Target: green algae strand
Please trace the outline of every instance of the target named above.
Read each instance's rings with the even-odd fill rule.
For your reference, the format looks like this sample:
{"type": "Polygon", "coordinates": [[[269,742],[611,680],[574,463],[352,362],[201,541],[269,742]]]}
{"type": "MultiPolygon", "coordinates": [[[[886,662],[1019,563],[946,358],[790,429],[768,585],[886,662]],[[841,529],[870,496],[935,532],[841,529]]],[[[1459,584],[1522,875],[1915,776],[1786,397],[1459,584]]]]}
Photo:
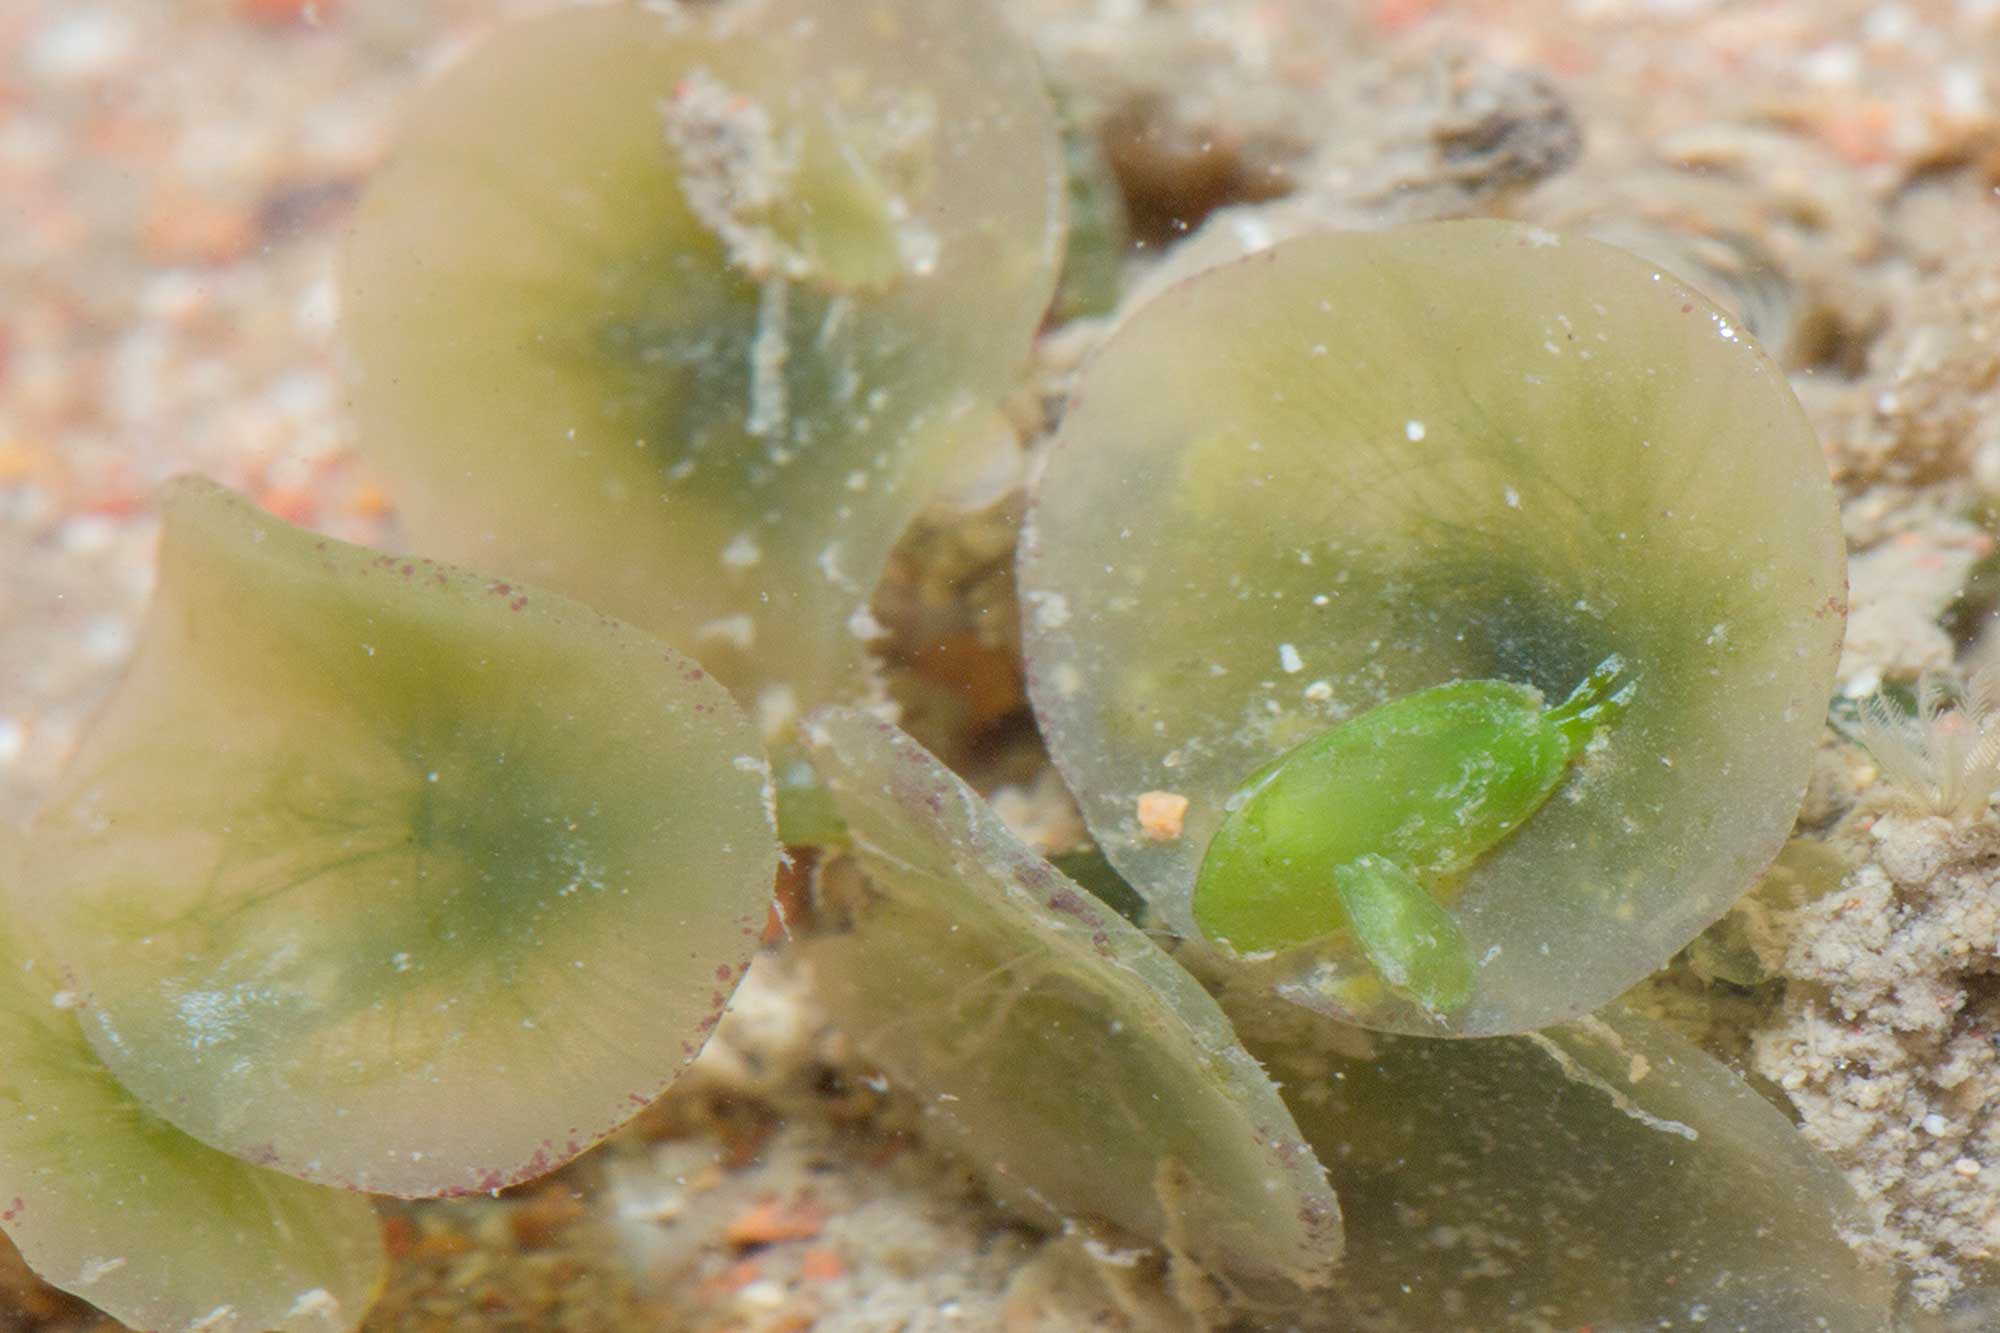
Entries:
{"type": "Polygon", "coordinates": [[[381,555],[288,527],[208,482],[183,478],[166,490],[159,584],[131,669],[34,821],[22,890],[73,982],[84,1032],[111,1073],[147,1110],[209,1146],[319,1182],[403,1196],[484,1191],[546,1172],[596,1141],[658,1094],[699,1047],[756,943],[777,862],[766,765],[750,723],[702,668],[649,636],[552,594],[418,559],[381,555]]]}
{"type": "MultiPolygon", "coordinates": [[[[1532,1029],[1597,1008],[1664,961],[1727,908],[1780,847],[1798,807],[1839,648],[1845,609],[1842,542],[1821,453],[1781,371],[1726,314],[1652,264],[1599,244],[1521,225],[1477,221],[1301,238],[1190,279],[1137,310],[1085,368],[1031,499],[1019,561],[1029,692],[1052,755],[1079,800],[1094,839],[1164,927],[1200,944],[1219,934],[1235,946],[1215,962],[1302,1003],[1377,1029],[1484,1036],[1532,1029]],[[1502,828],[1439,835],[1426,796],[1376,783],[1318,821],[1330,843],[1258,884],[1238,844],[1273,807],[1243,793],[1284,758],[1429,690],[1486,690],[1560,702],[1614,657],[1634,690],[1593,735],[1543,759],[1507,758],[1476,722],[1445,750],[1523,777],[1502,828]],[[1382,938],[1357,939],[1332,871],[1366,854],[1385,862],[1349,879],[1348,900],[1382,919],[1382,938]],[[1235,909],[1255,900],[1274,915],[1267,931],[1235,909]],[[1396,829],[1417,827],[1431,850],[1398,847],[1396,829]],[[1184,813],[1166,825],[1145,817],[1166,798],[1184,813]],[[1442,967],[1433,983],[1410,984],[1409,967],[1442,967]],[[1437,939],[1429,965],[1406,946],[1437,939]]],[[[1273,791],[1309,785],[1305,761],[1273,791]]]]}

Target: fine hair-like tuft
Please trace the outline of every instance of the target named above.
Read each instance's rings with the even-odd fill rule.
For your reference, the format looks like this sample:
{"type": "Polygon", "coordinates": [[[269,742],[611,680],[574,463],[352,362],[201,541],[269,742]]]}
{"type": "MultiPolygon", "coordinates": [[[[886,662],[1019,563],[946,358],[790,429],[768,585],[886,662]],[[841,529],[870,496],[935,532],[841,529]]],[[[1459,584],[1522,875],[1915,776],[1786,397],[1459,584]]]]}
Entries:
{"type": "Polygon", "coordinates": [[[1927,812],[1964,826],[1985,816],[1996,787],[2000,787],[2000,663],[1989,663],[1962,681],[1953,675],[1925,672],[1917,683],[1914,715],[1878,691],[1859,703],[1856,735],[1873,758],[1882,777],[1904,797],[1927,812]]]}

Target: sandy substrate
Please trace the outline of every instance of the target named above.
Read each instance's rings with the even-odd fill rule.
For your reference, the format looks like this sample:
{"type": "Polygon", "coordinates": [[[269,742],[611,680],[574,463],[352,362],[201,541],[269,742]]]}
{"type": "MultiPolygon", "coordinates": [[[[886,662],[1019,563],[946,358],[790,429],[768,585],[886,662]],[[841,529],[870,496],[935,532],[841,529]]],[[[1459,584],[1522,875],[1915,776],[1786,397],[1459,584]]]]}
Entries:
{"type": "MultiPolygon", "coordinates": [[[[1126,284],[1139,291],[1191,263],[1183,240],[1215,254],[1302,229],[1487,212],[1585,229],[1653,255],[1737,310],[1791,370],[1839,485],[1854,564],[1844,697],[1971,662],[1999,594],[1972,576],[1993,550],[2000,463],[2000,4],[1779,3],[1240,0],[1016,0],[1057,84],[1100,137],[1140,231],[1126,284]]],[[[498,20],[547,5],[501,0],[16,0],[0,18],[0,617],[0,818],[25,817],[128,655],[151,576],[151,487],[190,468],[246,491],[275,513],[349,539],[396,545],[394,501],[352,453],[335,350],[332,272],[342,226],[411,89],[498,20]]],[[[553,1178],[497,1199],[384,1210],[396,1274],[373,1327],[800,1330],[1174,1327],[1181,1317],[1146,1273],[1095,1267],[1081,1248],[1026,1231],[983,1199],[967,1173],[927,1151],[917,1102],[859,1066],[781,957],[763,960],[697,1071],[628,1133],[553,1178]]],[[[1913,784],[1889,785],[1857,745],[1829,738],[1801,826],[1838,867],[1816,888],[1770,894],[1731,927],[1755,934],[1755,968],[1732,973],[1721,1005],[1686,963],[1649,994],[1792,1108],[1809,1137],[1848,1170],[1879,1225],[1865,1244],[1902,1265],[1925,1303],[1948,1301],[2000,1248],[2000,840],[1990,816],[1941,820],[1913,784]]],[[[1006,568],[1015,498],[912,535],[878,606],[912,729],[1053,846],[1074,826],[1023,719],[1006,568]]],[[[1100,333],[1086,324],[1053,333],[1016,416],[1032,427],[1058,411],[1067,374],[1100,333]]],[[[5,1270],[8,1327],[89,1327],[89,1310],[5,1270]]]]}

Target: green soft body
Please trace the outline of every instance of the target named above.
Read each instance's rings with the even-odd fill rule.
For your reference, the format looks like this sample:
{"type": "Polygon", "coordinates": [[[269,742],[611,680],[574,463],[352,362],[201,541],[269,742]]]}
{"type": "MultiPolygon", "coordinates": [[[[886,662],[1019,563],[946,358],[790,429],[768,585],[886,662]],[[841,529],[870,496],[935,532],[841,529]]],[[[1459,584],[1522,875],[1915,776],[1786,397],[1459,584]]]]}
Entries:
{"type": "Polygon", "coordinates": [[[1468,867],[1534,814],[1561,783],[1576,747],[1575,732],[1529,687],[1489,679],[1441,685],[1389,701],[1307,741],[1252,775],[1232,800],[1232,809],[1206,851],[1193,898],[1194,917],[1205,934],[1244,954],[1286,948],[1324,937],[1350,924],[1335,885],[1335,870],[1369,856],[1431,883],[1468,867]]]}

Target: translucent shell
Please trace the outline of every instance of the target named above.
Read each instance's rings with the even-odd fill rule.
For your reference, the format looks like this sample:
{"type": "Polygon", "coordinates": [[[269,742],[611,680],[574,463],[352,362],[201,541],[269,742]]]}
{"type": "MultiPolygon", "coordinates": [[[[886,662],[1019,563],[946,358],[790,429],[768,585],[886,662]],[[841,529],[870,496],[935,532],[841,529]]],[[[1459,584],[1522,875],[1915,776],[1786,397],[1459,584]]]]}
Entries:
{"type": "Polygon", "coordinates": [[[777,855],[756,735],[721,686],[658,641],[564,599],[422,561],[387,557],[289,528],[208,483],[185,479],[167,490],[159,588],[132,668],[38,818],[25,869],[27,896],[81,997],[84,1030],[113,1075],[148,1109],[211,1146],[317,1181],[403,1196],[486,1190],[546,1171],[595,1141],[650,1100],[700,1045],[752,949],[767,906],[777,855]]]}
{"type": "Polygon", "coordinates": [[[1265,766],[1226,802],[1227,813],[1204,855],[1194,892],[1193,913],[1205,935],[1242,953],[1306,944],[1340,930],[1351,931],[1384,983],[1433,1010],[1455,1009],[1468,998],[1473,964],[1465,939],[1438,898],[1453,891],[1456,878],[1540,809],[1600,727],[1611,723],[1636,690],[1613,655],[1558,707],[1545,710],[1538,692],[1498,681],[1455,682],[1402,696],[1329,729],[1265,766]]]}
{"type": "Polygon", "coordinates": [[[788,707],[854,695],[866,669],[867,602],[895,539],[964,446],[996,433],[995,407],[1020,369],[1052,291],[1061,247],[1061,151],[1031,55],[988,5],[927,0],[761,0],[722,7],[633,5],[565,12],[504,29],[417,101],[396,152],[362,201],[345,267],[342,301],[361,442],[388,475],[420,548],[572,594],[693,651],[747,703],[770,689],[763,712],[789,738],[788,707]]]}
{"type": "MultiPolygon", "coordinates": [[[[1198,276],[1138,311],[1087,370],[1040,478],[1021,555],[1030,692],[1051,748],[1103,849],[1170,929],[1197,936],[1196,874],[1241,787],[1281,755],[1372,708],[1451,682],[1493,681],[1559,700],[1614,654],[1637,685],[1616,724],[1602,729],[1531,817],[1455,871],[1445,906],[1472,962],[1462,1001],[1445,1006],[1394,988],[1349,934],[1287,948],[1257,967],[1286,996],[1379,1029],[1476,1035],[1528,1030],[1598,1007],[1664,960],[1725,909],[1780,846],[1797,808],[1837,656],[1844,613],[1843,553],[1829,484],[1811,431],[1776,366],[1714,307],[1661,271],[1611,248],[1510,224],[1456,221],[1381,233],[1309,237],[1198,276]],[[1167,828],[1139,819],[1141,798],[1186,800],[1185,817],[1167,828]]],[[[1326,819],[1394,828],[1411,814],[1406,795],[1377,786],[1326,819]]],[[[1335,860],[1316,869],[1333,895],[1335,860]]]]}
{"type": "Polygon", "coordinates": [[[282,1330],[286,1333],[331,1333],[355,1327],[381,1287],[386,1261],[378,1223],[366,1199],[291,1179],[204,1146],[147,1111],[113,1078],[82,1035],[52,959],[12,936],[0,937],[0,1225],[33,1269],[48,1282],[80,1296],[135,1330],[282,1330]]]}
{"type": "Polygon", "coordinates": [[[807,720],[809,751],[849,828],[862,867],[876,893],[852,932],[815,939],[806,945],[821,995],[872,1058],[927,1095],[935,1127],[985,1173],[999,1196],[1048,1224],[1112,1229],[1106,1240],[1164,1245],[1242,1283],[1321,1286],[1340,1252],[1340,1217],[1322,1168],[1305,1148],[1276,1091],[1202,988],[1138,930],[1022,845],[983,801],[908,736],[857,711],[824,709],[807,720]]]}
{"type": "Polygon", "coordinates": [[[1865,1212],[1837,1168],[1804,1141],[1784,1115],[1722,1065],[1655,1023],[1614,1006],[1599,1015],[1528,1036],[1465,1042],[1382,1036],[1315,1053],[1310,1044],[1253,1040],[1335,1182],[1347,1217],[1349,1246],[1336,1282],[1305,1326],[1349,1333],[1498,1333],[1502,1330],[1683,1328],[1878,1333],[1893,1326],[1893,1276],[1864,1266],[1843,1236],[1868,1229],[1865,1212]]]}

